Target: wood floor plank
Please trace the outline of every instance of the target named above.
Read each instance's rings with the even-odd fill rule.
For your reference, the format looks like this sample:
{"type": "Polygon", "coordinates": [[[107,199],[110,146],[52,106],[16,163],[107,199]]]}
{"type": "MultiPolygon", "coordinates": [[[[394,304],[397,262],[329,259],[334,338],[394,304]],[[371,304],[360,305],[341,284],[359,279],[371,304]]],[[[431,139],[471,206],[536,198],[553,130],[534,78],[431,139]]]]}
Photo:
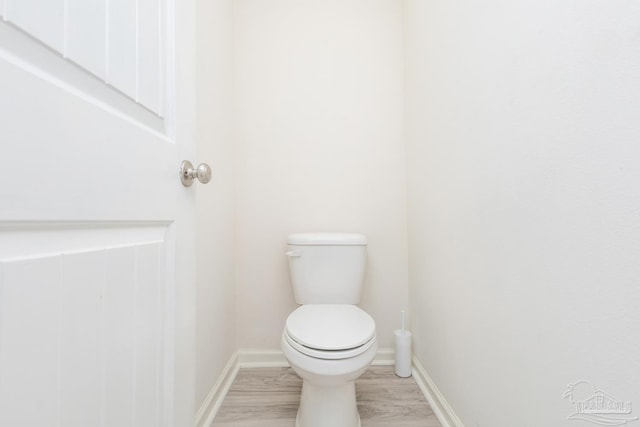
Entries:
{"type": "MultiPolygon", "coordinates": [[[[291,368],[252,368],[240,370],[223,403],[211,427],[293,427],[299,403],[302,381],[291,368]]],[[[419,389],[413,378],[400,378],[395,375],[393,366],[372,366],[356,381],[356,391],[358,406],[361,417],[362,427],[442,427],[419,389]]]]}

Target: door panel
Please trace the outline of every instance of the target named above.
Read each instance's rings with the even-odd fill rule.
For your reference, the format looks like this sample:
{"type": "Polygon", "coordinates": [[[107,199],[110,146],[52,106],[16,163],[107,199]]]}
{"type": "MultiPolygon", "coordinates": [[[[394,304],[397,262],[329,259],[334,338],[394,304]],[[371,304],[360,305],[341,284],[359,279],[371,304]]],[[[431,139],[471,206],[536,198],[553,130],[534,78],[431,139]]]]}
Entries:
{"type": "Polygon", "coordinates": [[[131,41],[136,41],[136,2],[129,0],[109,0],[109,7],[108,34],[108,46],[107,61],[108,65],[107,79],[107,83],[117,88],[130,97],[135,99],[136,95],[136,54],[137,48],[136,44],[131,41]]]}
{"type": "MultiPolygon", "coordinates": [[[[113,87],[105,83],[71,61],[65,59],[58,53],[31,38],[18,28],[0,20],[0,54],[8,61],[50,81],[56,85],[85,98],[90,98],[92,102],[105,105],[116,112],[141,124],[163,133],[167,123],[162,117],[143,106],[113,87]]],[[[164,73],[164,65],[160,72],[164,73]]],[[[166,61],[165,55],[162,62],[166,61]]]]}
{"type": "MultiPolygon", "coordinates": [[[[95,272],[104,269],[104,253],[93,251],[55,257],[60,270],[59,323],[56,333],[59,338],[58,358],[59,386],[59,395],[57,400],[59,403],[60,425],[70,426],[89,425],[100,426],[101,390],[102,374],[101,370],[102,360],[102,310],[103,289],[100,279],[95,277],[95,272]],[[77,407],[86,408],[79,411],[77,407]],[[92,383],[90,388],[85,386],[92,383]]],[[[20,329],[18,325],[8,316],[3,322],[8,330],[20,329]]],[[[13,301],[6,299],[3,303],[25,306],[29,301],[13,301]]],[[[7,286],[19,286],[28,287],[30,283],[18,282],[8,283],[7,286]]],[[[13,346],[7,348],[7,352],[21,353],[20,347],[13,346]]],[[[53,358],[56,353],[50,354],[42,353],[39,358],[49,357],[53,358]]],[[[4,408],[1,412],[11,414],[11,408],[4,408]]],[[[39,398],[54,398],[55,394],[51,396],[45,395],[39,398]]],[[[11,383],[0,387],[11,387],[11,383]]],[[[37,312],[31,316],[38,316],[37,312]]]]}
{"type": "Polygon", "coordinates": [[[65,23],[64,8],[64,0],[4,0],[5,4],[3,17],[53,49],[61,53],[64,51],[64,27],[65,23]]]}
{"type": "Polygon", "coordinates": [[[107,2],[103,0],[66,0],[66,46],[65,53],[67,57],[104,81],[106,76],[106,57],[105,53],[106,47],[106,8],[107,2]]]}
{"type": "Polygon", "coordinates": [[[58,397],[59,379],[58,369],[60,304],[52,303],[60,300],[61,283],[59,258],[48,257],[39,259],[23,260],[10,263],[1,263],[2,277],[0,284],[1,311],[0,326],[0,418],[2,425],[18,425],[23,426],[52,425],[51,420],[57,420],[59,407],[58,397]]]}
{"type": "Polygon", "coordinates": [[[0,425],[23,426],[162,426],[164,389],[170,387],[164,351],[170,341],[165,322],[165,302],[172,294],[167,286],[165,229],[159,226],[139,233],[134,225],[122,231],[117,226],[94,231],[85,223],[85,228],[72,230],[22,227],[22,231],[11,230],[10,243],[21,242],[21,257],[5,257],[11,252],[6,246],[2,252],[5,258],[0,263],[0,419],[0,425]],[[39,244],[41,240],[56,240],[67,233],[78,235],[59,248],[39,244]],[[127,236],[110,237],[121,233],[127,236]]]}
{"type": "Polygon", "coordinates": [[[164,84],[162,80],[163,71],[164,29],[163,0],[111,0],[107,2],[100,0],[4,0],[3,18],[10,23],[56,51],[87,71],[160,116],[164,115],[163,104],[164,84]]]}
{"type": "Polygon", "coordinates": [[[139,17],[144,17],[144,19],[139,19],[138,28],[138,84],[137,101],[148,108],[161,116],[163,115],[162,104],[162,77],[161,72],[163,68],[161,65],[163,60],[162,55],[162,50],[157,47],[163,45],[163,33],[160,26],[162,15],[161,3],[157,0],[138,0],[138,11],[139,17]]]}

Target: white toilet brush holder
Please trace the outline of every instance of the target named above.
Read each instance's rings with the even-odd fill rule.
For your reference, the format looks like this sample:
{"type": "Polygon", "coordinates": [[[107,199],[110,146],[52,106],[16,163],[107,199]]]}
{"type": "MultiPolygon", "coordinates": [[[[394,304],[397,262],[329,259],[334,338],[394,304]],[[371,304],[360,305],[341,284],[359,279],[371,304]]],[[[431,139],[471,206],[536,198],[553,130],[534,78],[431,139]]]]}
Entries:
{"type": "Polygon", "coordinates": [[[402,317],[402,325],[400,329],[394,331],[395,345],[395,374],[400,377],[409,377],[412,375],[411,358],[411,340],[412,336],[411,332],[405,329],[405,313],[403,309],[401,313],[402,317]]]}

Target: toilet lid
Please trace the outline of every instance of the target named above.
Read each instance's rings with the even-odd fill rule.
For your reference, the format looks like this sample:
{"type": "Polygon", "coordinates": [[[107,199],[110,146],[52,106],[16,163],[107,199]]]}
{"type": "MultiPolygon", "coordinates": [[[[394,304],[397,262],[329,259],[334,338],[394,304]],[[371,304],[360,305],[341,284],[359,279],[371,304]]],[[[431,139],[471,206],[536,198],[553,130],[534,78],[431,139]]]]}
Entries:
{"type": "Polygon", "coordinates": [[[290,314],[286,322],[286,331],[289,336],[300,344],[310,348],[322,350],[344,350],[361,346],[371,340],[375,334],[375,322],[366,312],[354,305],[341,305],[323,304],[321,305],[303,305],[290,314]]]}

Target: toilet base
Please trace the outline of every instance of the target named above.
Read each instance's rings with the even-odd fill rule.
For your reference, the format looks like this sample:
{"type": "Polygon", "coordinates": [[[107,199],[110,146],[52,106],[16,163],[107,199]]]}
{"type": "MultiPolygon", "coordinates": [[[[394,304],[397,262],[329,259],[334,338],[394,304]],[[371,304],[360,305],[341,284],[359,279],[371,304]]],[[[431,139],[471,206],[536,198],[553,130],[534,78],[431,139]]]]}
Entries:
{"type": "Polygon", "coordinates": [[[296,419],[296,427],[357,427],[361,426],[356,400],[356,389],[355,382],[366,370],[374,359],[377,349],[377,343],[373,337],[374,342],[365,348],[361,354],[345,359],[321,359],[308,356],[294,349],[288,342],[284,331],[281,341],[282,350],[291,367],[303,380],[299,407],[296,419]]]}
{"type": "Polygon", "coordinates": [[[356,402],[355,381],[350,381],[338,387],[329,387],[314,385],[307,381],[303,381],[300,403],[296,419],[295,427],[360,427],[361,424],[356,402]]]}

